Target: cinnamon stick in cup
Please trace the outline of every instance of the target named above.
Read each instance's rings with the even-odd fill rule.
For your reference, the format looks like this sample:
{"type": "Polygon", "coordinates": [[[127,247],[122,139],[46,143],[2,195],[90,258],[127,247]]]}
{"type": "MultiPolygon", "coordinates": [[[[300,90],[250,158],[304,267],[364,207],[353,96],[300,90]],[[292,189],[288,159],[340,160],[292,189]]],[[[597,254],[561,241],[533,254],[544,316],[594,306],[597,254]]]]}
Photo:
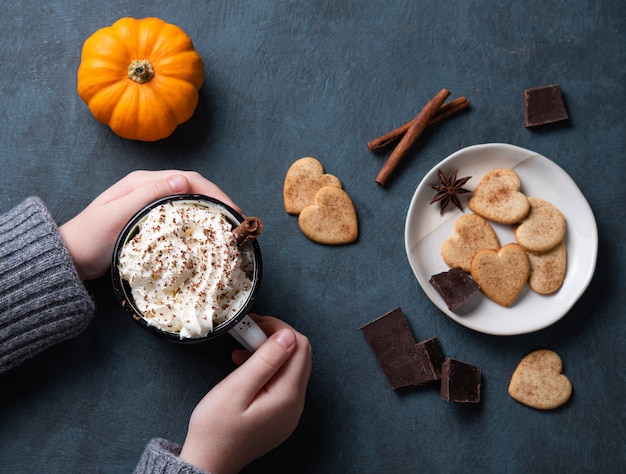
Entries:
{"type": "MultiPolygon", "coordinates": [[[[401,138],[407,131],[415,119],[405,123],[399,127],[376,138],[367,143],[367,146],[370,151],[373,151],[384,148],[401,138]]],[[[469,107],[469,101],[466,97],[461,96],[441,106],[441,107],[428,123],[428,125],[431,125],[447,118],[469,107]]]]}
{"type": "Polygon", "coordinates": [[[437,113],[451,92],[445,89],[441,89],[424,107],[415,119],[411,121],[408,129],[381,169],[375,180],[379,185],[384,186],[393,172],[428,124],[437,113]]]}
{"type": "Polygon", "coordinates": [[[252,216],[244,219],[233,231],[235,238],[236,244],[240,247],[251,241],[260,235],[263,229],[263,225],[261,220],[256,217],[252,216]]]}

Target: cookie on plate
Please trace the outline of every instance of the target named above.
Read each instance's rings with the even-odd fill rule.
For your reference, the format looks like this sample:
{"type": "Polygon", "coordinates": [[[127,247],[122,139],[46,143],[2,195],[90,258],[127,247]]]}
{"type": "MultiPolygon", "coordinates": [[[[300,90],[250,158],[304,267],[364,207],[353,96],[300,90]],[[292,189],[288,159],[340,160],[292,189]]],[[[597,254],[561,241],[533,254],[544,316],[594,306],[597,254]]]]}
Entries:
{"type": "Polygon", "coordinates": [[[527,250],[534,252],[543,252],[552,248],[564,239],[566,227],[566,222],[564,217],[558,208],[546,200],[536,197],[528,197],[530,208],[527,216],[514,228],[515,240],[527,250]]]}
{"type": "Polygon", "coordinates": [[[511,306],[515,301],[522,291],[530,275],[530,266],[529,259],[524,249],[516,243],[509,243],[498,250],[484,249],[477,252],[472,261],[471,270],[471,276],[478,284],[482,292],[491,300],[505,307],[511,306]]]}
{"type": "Polygon", "coordinates": [[[476,214],[492,221],[504,224],[514,224],[520,222],[529,212],[530,205],[526,196],[521,191],[521,181],[517,173],[510,169],[496,169],[486,173],[476,187],[468,203],[468,207],[476,214]]]}
{"type": "Polygon", "coordinates": [[[544,252],[527,252],[531,268],[531,272],[528,282],[531,289],[540,294],[544,295],[551,294],[557,291],[561,286],[565,276],[567,264],[567,253],[565,243],[562,241],[551,249],[544,252]]]}
{"type": "Polygon", "coordinates": [[[492,249],[496,250],[500,248],[499,240],[490,224],[483,218],[475,214],[463,214],[456,220],[454,228],[454,234],[446,239],[443,243],[441,249],[441,254],[447,265],[451,268],[460,267],[466,272],[470,272],[472,260],[474,256],[479,250],[486,249],[492,249]]]}

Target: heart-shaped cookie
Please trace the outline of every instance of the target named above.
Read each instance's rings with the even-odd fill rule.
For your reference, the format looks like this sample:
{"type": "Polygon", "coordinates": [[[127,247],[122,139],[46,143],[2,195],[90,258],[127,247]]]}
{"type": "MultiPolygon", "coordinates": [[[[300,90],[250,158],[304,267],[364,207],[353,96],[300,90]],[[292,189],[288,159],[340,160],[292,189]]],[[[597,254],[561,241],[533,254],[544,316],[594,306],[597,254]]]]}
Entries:
{"type": "Polygon", "coordinates": [[[343,189],[331,186],[322,186],[315,195],[314,204],[305,207],[300,213],[298,223],[301,230],[309,239],[322,244],[336,245],[350,243],[356,240],[358,236],[358,221],[354,206],[349,196],[343,189]]]}
{"type": "Polygon", "coordinates": [[[508,389],[510,396],[521,403],[540,410],[547,410],[557,408],[566,403],[572,394],[572,386],[570,381],[563,373],[563,368],[560,356],[554,351],[543,349],[532,352],[523,358],[513,373],[508,389]]]}
{"type": "Polygon", "coordinates": [[[515,243],[511,243],[504,246],[497,251],[490,249],[484,249],[477,252],[472,260],[471,269],[471,275],[486,296],[495,302],[503,306],[510,306],[517,298],[527,282],[530,272],[530,264],[527,254],[521,246],[515,243]]]}
{"type": "Polygon", "coordinates": [[[468,207],[477,214],[492,221],[504,224],[516,224],[528,214],[530,205],[526,196],[520,192],[522,182],[516,172],[510,169],[497,169],[486,173],[476,187],[468,203],[468,207]]]}
{"type": "Polygon", "coordinates": [[[564,239],[566,224],[563,214],[552,204],[538,197],[529,197],[530,210],[527,216],[519,223],[514,230],[514,234],[518,243],[528,250],[534,252],[543,252],[552,248],[564,239]]]}
{"type": "Polygon", "coordinates": [[[342,184],[336,176],[329,174],[325,174],[322,164],[316,159],[311,157],[304,157],[294,162],[290,167],[285,178],[283,191],[284,205],[287,213],[294,215],[298,214],[308,205],[314,204],[317,191],[324,186],[330,186],[338,188],[342,188],[342,184]]]}
{"type": "Polygon", "coordinates": [[[486,249],[491,249],[496,250],[500,248],[499,240],[490,224],[483,218],[475,214],[464,214],[456,220],[454,228],[454,234],[446,239],[443,243],[441,249],[441,254],[447,265],[451,268],[460,267],[467,272],[471,272],[471,263],[474,256],[479,250],[486,249]]]}

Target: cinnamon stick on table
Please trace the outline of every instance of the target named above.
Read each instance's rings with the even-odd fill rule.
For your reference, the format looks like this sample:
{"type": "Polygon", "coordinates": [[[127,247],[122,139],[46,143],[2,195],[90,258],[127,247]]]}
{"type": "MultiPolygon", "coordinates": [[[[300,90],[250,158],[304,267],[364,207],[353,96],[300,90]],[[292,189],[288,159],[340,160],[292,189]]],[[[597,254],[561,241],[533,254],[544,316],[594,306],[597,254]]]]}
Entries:
{"type": "Polygon", "coordinates": [[[253,240],[260,235],[263,229],[262,221],[259,218],[251,216],[244,219],[233,231],[233,232],[237,246],[240,247],[253,240]]]}
{"type": "Polygon", "coordinates": [[[391,175],[411,147],[424,130],[428,124],[437,113],[450,94],[448,90],[442,89],[426,104],[415,119],[411,121],[408,129],[396,147],[386,161],[375,180],[379,185],[384,186],[391,175]]]}
{"type": "MultiPolygon", "coordinates": [[[[415,119],[412,120],[389,132],[368,142],[367,146],[370,151],[374,151],[386,147],[395,141],[400,139],[407,131],[412,123],[415,119]]],[[[427,125],[431,125],[447,118],[469,107],[469,101],[466,97],[462,96],[442,105],[438,112],[432,118],[427,125]]]]}

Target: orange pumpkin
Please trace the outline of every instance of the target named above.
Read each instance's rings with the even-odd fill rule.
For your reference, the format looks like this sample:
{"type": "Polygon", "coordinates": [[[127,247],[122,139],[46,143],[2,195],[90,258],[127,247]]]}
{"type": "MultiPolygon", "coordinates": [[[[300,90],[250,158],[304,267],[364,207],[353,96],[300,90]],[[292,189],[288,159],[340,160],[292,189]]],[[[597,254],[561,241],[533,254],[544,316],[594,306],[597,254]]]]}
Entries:
{"type": "Polygon", "coordinates": [[[170,136],[178,125],[190,119],[198,104],[200,88],[204,79],[203,63],[190,38],[181,28],[157,18],[134,19],[122,18],[110,26],[97,31],[84,42],[77,78],[77,91],[96,119],[107,125],[117,134],[124,138],[146,141],[155,141],[170,136]]]}

